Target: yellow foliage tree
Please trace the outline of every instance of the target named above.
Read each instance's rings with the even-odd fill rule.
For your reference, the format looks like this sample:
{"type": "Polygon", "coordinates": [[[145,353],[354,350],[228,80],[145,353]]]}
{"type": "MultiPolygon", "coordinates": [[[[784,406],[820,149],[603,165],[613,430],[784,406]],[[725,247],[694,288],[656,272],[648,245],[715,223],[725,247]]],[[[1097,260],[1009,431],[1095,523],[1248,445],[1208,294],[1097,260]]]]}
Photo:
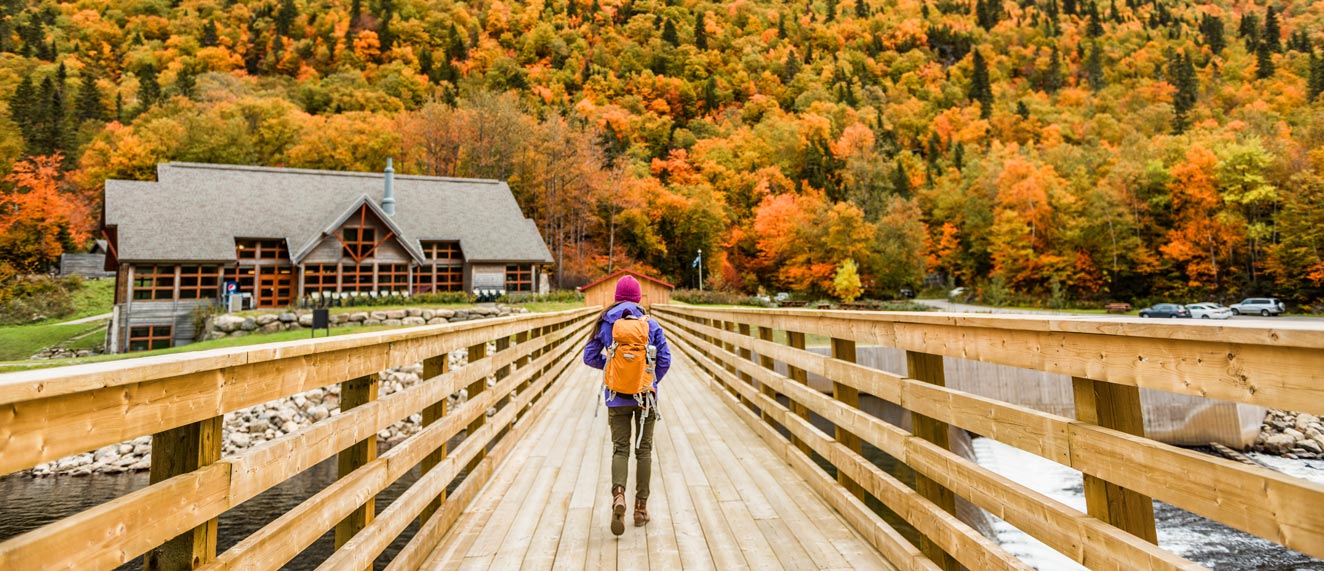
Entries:
{"type": "Polygon", "coordinates": [[[836,273],[833,284],[835,294],[845,303],[852,303],[861,294],[862,286],[856,262],[852,259],[847,259],[841,264],[836,273]]]}

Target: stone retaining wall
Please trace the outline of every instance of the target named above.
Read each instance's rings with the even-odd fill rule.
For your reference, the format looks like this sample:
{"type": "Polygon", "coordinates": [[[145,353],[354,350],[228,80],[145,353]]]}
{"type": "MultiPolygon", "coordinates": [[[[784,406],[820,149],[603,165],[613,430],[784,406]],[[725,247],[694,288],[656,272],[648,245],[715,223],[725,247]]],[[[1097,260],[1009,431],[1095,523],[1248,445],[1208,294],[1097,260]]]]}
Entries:
{"type": "MultiPolygon", "coordinates": [[[[402,309],[379,309],[365,308],[360,311],[334,313],[330,315],[331,327],[376,326],[408,326],[431,325],[467,321],[529,312],[522,307],[497,304],[493,306],[479,306],[471,308],[457,309],[408,308],[402,309]]],[[[312,324],[312,310],[297,310],[250,315],[221,314],[207,319],[201,331],[202,340],[210,340],[309,328],[312,324]]]]}

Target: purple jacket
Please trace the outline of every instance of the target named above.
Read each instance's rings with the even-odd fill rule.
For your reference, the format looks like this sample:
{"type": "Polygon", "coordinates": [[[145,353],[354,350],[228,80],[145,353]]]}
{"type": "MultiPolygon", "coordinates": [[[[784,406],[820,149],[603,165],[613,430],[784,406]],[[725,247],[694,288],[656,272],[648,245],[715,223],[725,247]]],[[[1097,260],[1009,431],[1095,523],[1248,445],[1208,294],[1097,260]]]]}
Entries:
{"type": "MultiPolygon", "coordinates": [[[[627,314],[638,317],[646,315],[644,311],[634,303],[622,302],[610,308],[598,325],[598,331],[588,342],[584,351],[583,359],[586,364],[597,369],[604,369],[607,359],[601,352],[612,343],[612,325],[627,314]]],[[[658,388],[660,382],[668,371],[671,361],[671,354],[663,331],[658,322],[649,318],[649,343],[657,348],[653,386],[655,393],[659,393],[658,388]]],[[[604,396],[607,397],[606,407],[624,407],[637,405],[634,399],[631,395],[613,395],[604,389],[604,396]]]]}

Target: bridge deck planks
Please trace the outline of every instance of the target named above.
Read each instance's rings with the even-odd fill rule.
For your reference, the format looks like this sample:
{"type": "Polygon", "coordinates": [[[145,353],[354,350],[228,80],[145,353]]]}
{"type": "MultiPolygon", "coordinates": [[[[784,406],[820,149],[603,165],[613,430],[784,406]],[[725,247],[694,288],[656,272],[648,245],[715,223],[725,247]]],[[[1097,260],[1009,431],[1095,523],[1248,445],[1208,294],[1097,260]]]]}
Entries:
{"type": "MultiPolygon", "coordinates": [[[[609,533],[610,444],[604,410],[594,417],[593,391],[601,379],[596,372],[579,364],[564,381],[571,383],[508,458],[428,559],[424,569],[653,569],[889,569],[876,552],[779,460],[755,434],[710,394],[714,389],[696,376],[687,361],[678,359],[663,384],[662,419],[656,427],[650,509],[653,519],[645,528],[634,528],[627,512],[627,533],[619,539],[609,533]]],[[[627,498],[633,499],[633,460],[627,498]]]]}

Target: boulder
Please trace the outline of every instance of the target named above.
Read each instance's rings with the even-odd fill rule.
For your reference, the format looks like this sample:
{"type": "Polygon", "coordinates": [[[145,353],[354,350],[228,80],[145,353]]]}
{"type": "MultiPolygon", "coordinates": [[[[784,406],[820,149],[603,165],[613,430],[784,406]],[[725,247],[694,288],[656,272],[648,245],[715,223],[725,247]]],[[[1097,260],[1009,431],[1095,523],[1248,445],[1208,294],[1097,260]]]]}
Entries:
{"type": "Polygon", "coordinates": [[[292,312],[284,312],[279,314],[278,318],[281,322],[286,323],[292,323],[298,320],[298,315],[292,312]]]}
{"type": "Polygon", "coordinates": [[[258,325],[255,318],[249,317],[244,319],[243,323],[239,326],[241,330],[251,332],[257,329],[258,325]]]}
{"type": "Polygon", "coordinates": [[[1321,420],[1317,417],[1307,413],[1301,413],[1296,416],[1295,425],[1295,429],[1305,434],[1312,424],[1318,424],[1321,420]]]}
{"type": "Polygon", "coordinates": [[[382,321],[377,319],[368,319],[363,322],[363,326],[375,326],[382,325],[382,321]]]}
{"type": "Polygon", "coordinates": [[[438,325],[447,323],[447,319],[438,317],[434,317],[427,320],[426,323],[429,325],[438,325]]]}
{"type": "Polygon", "coordinates": [[[230,441],[236,448],[247,448],[251,442],[251,438],[249,434],[243,433],[230,433],[230,441]]]}
{"type": "Polygon", "coordinates": [[[311,327],[313,323],[313,316],[310,314],[305,314],[298,317],[298,325],[305,327],[311,327]]]}
{"type": "Polygon", "coordinates": [[[1271,434],[1265,441],[1264,448],[1271,453],[1281,454],[1286,453],[1295,446],[1296,440],[1291,436],[1284,434],[1271,434]]]}
{"type": "Polygon", "coordinates": [[[386,313],[382,311],[372,311],[369,315],[369,319],[381,321],[389,318],[386,313]]]}
{"type": "Polygon", "coordinates": [[[437,315],[434,311],[430,309],[424,309],[420,311],[419,316],[426,321],[433,319],[437,315]]]}
{"type": "Polygon", "coordinates": [[[239,316],[226,314],[215,317],[214,326],[216,329],[225,333],[231,333],[239,330],[244,322],[244,318],[239,316]]]}
{"type": "Polygon", "coordinates": [[[402,324],[411,326],[416,325],[425,325],[426,321],[422,317],[416,316],[409,316],[401,320],[402,324]]]}
{"type": "Polygon", "coordinates": [[[434,309],[434,317],[444,318],[448,319],[451,317],[455,316],[456,312],[452,310],[446,309],[434,309]]]}
{"type": "Polygon", "coordinates": [[[247,336],[250,332],[243,330],[239,330],[229,334],[228,337],[240,337],[247,336]]]}
{"type": "Polygon", "coordinates": [[[1324,447],[1315,441],[1310,439],[1305,439],[1295,442],[1297,448],[1303,449],[1314,454],[1319,454],[1324,453],[1324,447]]]}
{"type": "Polygon", "coordinates": [[[261,326],[258,330],[258,333],[268,334],[271,333],[275,333],[281,331],[283,324],[278,321],[273,321],[261,326]]]}
{"type": "Polygon", "coordinates": [[[326,406],[318,406],[311,408],[308,412],[314,421],[319,421],[329,417],[329,412],[326,406]]]}
{"type": "Polygon", "coordinates": [[[298,424],[291,420],[284,423],[281,427],[282,432],[289,434],[296,432],[299,428],[298,424]]]}
{"type": "Polygon", "coordinates": [[[205,341],[209,341],[223,338],[227,337],[227,333],[223,331],[217,330],[212,330],[205,335],[203,339],[205,341]]]}
{"type": "Polygon", "coordinates": [[[405,310],[408,317],[423,317],[423,310],[419,308],[409,308],[405,310]]]}
{"type": "Polygon", "coordinates": [[[402,325],[402,319],[392,318],[389,318],[382,320],[381,324],[385,326],[398,326],[402,325]]]}
{"type": "Polygon", "coordinates": [[[349,315],[349,320],[356,322],[364,322],[369,318],[369,314],[365,312],[356,312],[349,315]]]}
{"type": "Polygon", "coordinates": [[[255,317],[256,324],[260,327],[267,325],[278,320],[277,316],[273,314],[263,314],[255,317]]]}
{"type": "Polygon", "coordinates": [[[407,312],[404,310],[390,310],[383,312],[387,319],[394,319],[399,320],[404,318],[407,316],[407,312]]]}

